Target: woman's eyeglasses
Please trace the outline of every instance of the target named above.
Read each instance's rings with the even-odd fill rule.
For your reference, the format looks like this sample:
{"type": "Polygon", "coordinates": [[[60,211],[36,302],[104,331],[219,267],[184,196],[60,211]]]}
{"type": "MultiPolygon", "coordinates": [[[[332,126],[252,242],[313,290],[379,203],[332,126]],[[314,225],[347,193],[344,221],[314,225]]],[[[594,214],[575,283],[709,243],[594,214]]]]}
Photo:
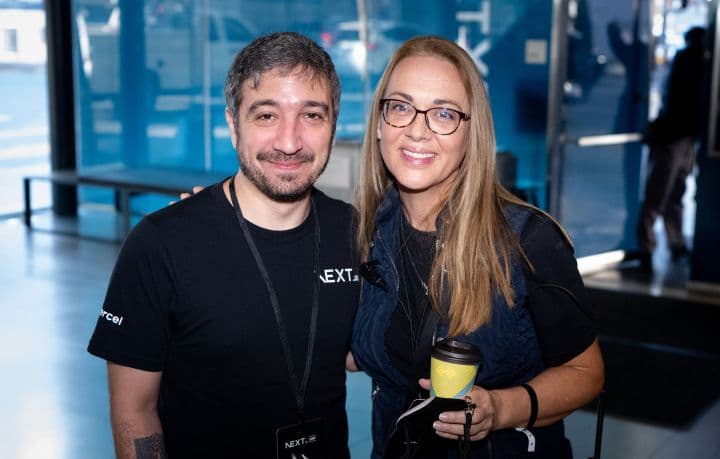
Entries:
{"type": "Polygon", "coordinates": [[[428,128],[433,132],[440,135],[449,135],[455,132],[462,121],[470,119],[470,115],[454,109],[443,107],[433,107],[426,110],[420,110],[410,103],[402,100],[394,99],[380,99],[380,108],[384,121],[391,126],[400,128],[408,126],[413,123],[418,114],[423,114],[425,118],[425,122],[428,128]]]}

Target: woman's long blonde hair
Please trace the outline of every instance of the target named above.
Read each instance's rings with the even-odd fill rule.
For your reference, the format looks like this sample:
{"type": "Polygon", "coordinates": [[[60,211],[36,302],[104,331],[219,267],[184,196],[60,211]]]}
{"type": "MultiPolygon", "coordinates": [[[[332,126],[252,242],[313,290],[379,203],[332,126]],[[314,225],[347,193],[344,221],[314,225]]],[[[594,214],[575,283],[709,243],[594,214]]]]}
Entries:
{"type": "Polygon", "coordinates": [[[359,211],[357,246],[363,260],[367,259],[375,227],[375,214],[383,195],[393,180],[382,160],[376,126],[380,120],[380,99],[384,97],[390,76],[400,61],[411,56],[435,56],[451,62],[458,71],[468,97],[470,112],[467,151],[456,175],[440,205],[443,209],[443,223],[437,236],[441,246],[431,269],[429,285],[432,306],[441,316],[447,313],[450,320],[450,336],[467,334],[490,321],[493,295],[501,294],[509,305],[514,305],[514,294],[511,284],[511,264],[516,257],[525,258],[506,221],[503,210],[509,203],[532,207],[515,197],[500,185],[496,173],[495,136],[488,98],[483,80],[474,62],[467,52],[451,41],[435,36],[422,36],[408,40],[394,53],[376,89],[363,145],[359,182],[356,192],[356,204],[359,211]]]}

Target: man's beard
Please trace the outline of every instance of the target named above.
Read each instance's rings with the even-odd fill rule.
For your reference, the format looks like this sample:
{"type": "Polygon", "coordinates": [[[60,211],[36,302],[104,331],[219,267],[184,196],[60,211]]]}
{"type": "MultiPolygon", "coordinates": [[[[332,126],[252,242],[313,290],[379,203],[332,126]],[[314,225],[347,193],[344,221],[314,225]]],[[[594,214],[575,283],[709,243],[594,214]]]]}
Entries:
{"type": "MultiPolygon", "coordinates": [[[[298,183],[297,180],[300,173],[294,172],[280,173],[273,179],[267,176],[260,167],[250,161],[246,161],[244,155],[238,151],[240,167],[241,172],[264,194],[273,200],[279,202],[296,202],[307,196],[316,181],[325,169],[330,155],[319,169],[312,171],[298,183]]],[[[280,163],[285,161],[296,163],[312,163],[315,157],[314,153],[304,151],[291,155],[285,155],[279,152],[262,152],[256,155],[256,161],[270,161],[280,163]]]]}

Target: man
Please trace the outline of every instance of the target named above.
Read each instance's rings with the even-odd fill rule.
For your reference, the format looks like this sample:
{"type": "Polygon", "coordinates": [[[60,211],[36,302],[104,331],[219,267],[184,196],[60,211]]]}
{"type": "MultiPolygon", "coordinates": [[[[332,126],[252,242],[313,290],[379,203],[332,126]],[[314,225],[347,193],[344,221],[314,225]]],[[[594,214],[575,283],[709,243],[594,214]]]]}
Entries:
{"type": "Polygon", "coordinates": [[[703,86],[702,82],[707,56],[704,42],[705,28],[693,27],[685,33],[686,48],[678,52],[674,58],[668,78],[663,107],[657,119],[650,124],[644,137],[650,148],[650,169],[645,188],[645,193],[637,228],[641,270],[652,272],[651,254],[656,244],[653,227],[656,217],[662,217],[669,248],[674,260],[687,255],[688,250],[682,231],[682,197],[685,191],[685,182],[693,167],[695,154],[695,142],[701,131],[703,86]]]}
{"type": "Polygon", "coordinates": [[[119,458],[150,457],[305,457],[348,458],[345,404],[345,359],[360,286],[353,267],[350,231],[351,207],[312,188],[328,161],[339,107],[339,81],[329,57],[316,43],[296,33],[277,33],[256,39],[237,55],[226,80],[226,118],[240,163],[239,172],[232,178],[144,218],[129,235],[119,255],[88,351],[107,360],[112,424],[117,454],[119,458]]]}

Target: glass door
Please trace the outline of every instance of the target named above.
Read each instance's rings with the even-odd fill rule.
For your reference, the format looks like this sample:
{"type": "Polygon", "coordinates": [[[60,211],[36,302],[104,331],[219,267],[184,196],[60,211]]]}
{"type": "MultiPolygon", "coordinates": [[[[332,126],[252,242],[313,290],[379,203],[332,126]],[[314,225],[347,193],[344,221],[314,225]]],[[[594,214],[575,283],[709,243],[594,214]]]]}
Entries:
{"type": "MultiPolygon", "coordinates": [[[[553,23],[553,68],[551,72],[548,137],[550,155],[549,194],[549,210],[558,217],[574,239],[578,256],[636,249],[636,229],[646,173],[647,149],[641,141],[648,118],[653,119],[662,107],[668,76],[676,53],[686,46],[686,33],[693,28],[707,28],[710,2],[702,0],[555,0],[553,23]]],[[[683,233],[688,242],[693,238],[695,218],[695,174],[688,176],[683,205],[683,233]]],[[[663,227],[656,222],[655,232],[658,237],[658,249],[665,250],[663,227]]],[[[615,259],[621,259],[626,253],[618,252],[615,259]]]]}
{"type": "Polygon", "coordinates": [[[551,78],[548,136],[550,154],[549,191],[549,210],[560,220],[575,242],[577,257],[622,249],[632,249],[635,245],[635,228],[641,197],[641,166],[643,162],[643,146],[640,141],[648,114],[651,61],[652,34],[649,29],[651,14],[650,0],[556,0],[553,27],[553,66],[551,78]]]}

